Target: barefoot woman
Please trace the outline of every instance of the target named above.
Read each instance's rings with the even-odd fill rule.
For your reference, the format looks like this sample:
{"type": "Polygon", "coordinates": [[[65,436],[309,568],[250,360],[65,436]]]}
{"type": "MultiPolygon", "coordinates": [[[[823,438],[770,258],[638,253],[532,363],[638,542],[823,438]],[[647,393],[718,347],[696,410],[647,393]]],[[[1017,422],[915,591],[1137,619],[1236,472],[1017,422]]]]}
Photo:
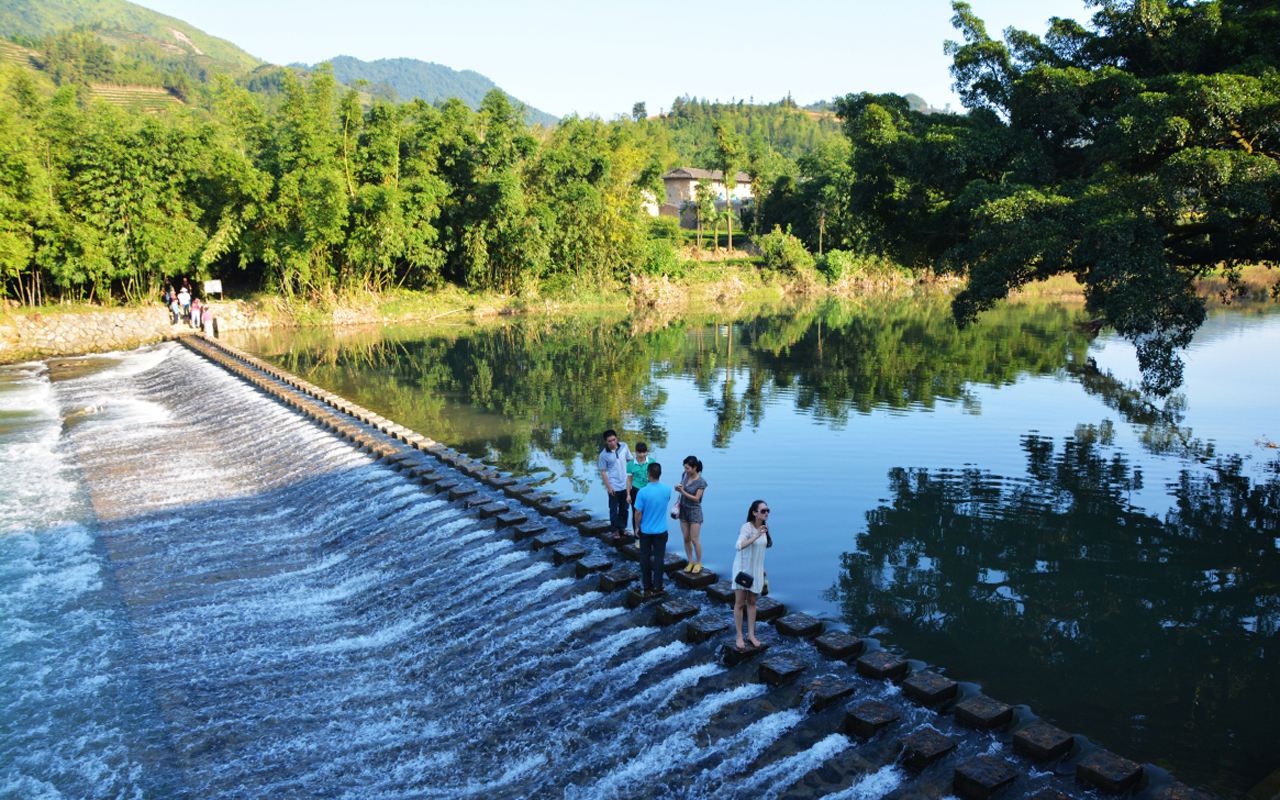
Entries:
{"type": "Polygon", "coordinates": [[[734,617],[737,649],[745,648],[743,633],[743,616],[746,620],[747,638],[752,647],[759,647],[760,643],[755,635],[756,601],[764,582],[764,560],[768,537],[769,506],[762,500],[756,500],[750,505],[746,522],[740,529],[732,571],[735,591],[734,617]]]}

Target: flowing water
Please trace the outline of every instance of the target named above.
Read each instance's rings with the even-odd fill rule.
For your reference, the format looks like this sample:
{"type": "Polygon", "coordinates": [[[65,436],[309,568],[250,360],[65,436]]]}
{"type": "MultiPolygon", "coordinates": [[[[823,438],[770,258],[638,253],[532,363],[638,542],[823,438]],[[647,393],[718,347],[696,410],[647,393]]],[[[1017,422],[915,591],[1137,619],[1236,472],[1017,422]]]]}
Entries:
{"type": "Polygon", "coordinates": [[[1089,337],[1079,308],[1049,304],[1006,305],[963,332],[951,325],[945,303],[917,298],[896,304],[830,305],[796,311],[697,317],[663,324],[616,318],[362,331],[302,331],[243,337],[239,343],[329,389],[604,512],[605,500],[594,465],[600,429],[617,427],[626,442],[647,441],[670,476],[687,453],[702,458],[707,482],[704,562],[723,574],[731,563],[733,537],[753,497],[770,501],[776,545],[767,558],[773,594],[790,606],[841,623],[933,664],[1128,756],[1169,768],[1183,779],[1231,797],[1268,778],[1280,781],[1280,692],[1274,679],[1280,628],[1280,442],[1280,374],[1267,365],[1280,343],[1280,316],[1266,308],[1215,311],[1187,352],[1186,383],[1169,399],[1142,396],[1131,346],[1113,336],[1089,337]]]}

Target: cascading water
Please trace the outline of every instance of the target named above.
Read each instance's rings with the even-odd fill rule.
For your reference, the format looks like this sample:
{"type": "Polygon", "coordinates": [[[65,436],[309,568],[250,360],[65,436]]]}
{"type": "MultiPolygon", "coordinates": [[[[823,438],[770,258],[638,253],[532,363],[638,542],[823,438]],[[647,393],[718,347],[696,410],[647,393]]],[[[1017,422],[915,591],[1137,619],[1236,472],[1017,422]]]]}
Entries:
{"type": "MultiPolygon", "coordinates": [[[[0,659],[3,719],[0,729],[0,797],[726,797],[944,795],[950,791],[950,767],[910,777],[898,765],[896,740],[860,742],[837,731],[839,710],[808,714],[800,686],[773,690],[755,680],[755,667],[716,664],[710,645],[693,646],[596,586],[513,541],[460,504],[432,494],[206,361],[174,344],[85,361],[56,380],[42,364],[7,368],[0,379],[0,659]]],[[[861,696],[895,700],[897,689],[857,677],[861,696]]],[[[960,751],[974,755],[993,746],[990,735],[969,735],[960,751]]],[[[929,721],[931,712],[904,705],[905,731],[929,721]]]]}

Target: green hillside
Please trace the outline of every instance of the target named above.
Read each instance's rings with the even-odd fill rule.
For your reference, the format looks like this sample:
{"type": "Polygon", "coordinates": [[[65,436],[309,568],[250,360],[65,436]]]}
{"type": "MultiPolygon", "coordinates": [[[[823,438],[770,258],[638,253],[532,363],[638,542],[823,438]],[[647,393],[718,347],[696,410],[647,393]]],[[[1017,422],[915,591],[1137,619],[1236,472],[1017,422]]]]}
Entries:
{"type": "MultiPolygon", "coordinates": [[[[459,99],[475,110],[486,94],[497,86],[492,80],[481,74],[470,70],[459,71],[443,65],[410,58],[381,59],[367,62],[348,56],[339,56],[326,62],[331,65],[336,81],[350,86],[363,79],[374,87],[387,86],[402,100],[421,99],[430,103],[441,102],[453,96],[459,99]]],[[[550,126],[558,122],[556,117],[532,107],[508,94],[513,104],[524,107],[526,122],[550,126]]]]}

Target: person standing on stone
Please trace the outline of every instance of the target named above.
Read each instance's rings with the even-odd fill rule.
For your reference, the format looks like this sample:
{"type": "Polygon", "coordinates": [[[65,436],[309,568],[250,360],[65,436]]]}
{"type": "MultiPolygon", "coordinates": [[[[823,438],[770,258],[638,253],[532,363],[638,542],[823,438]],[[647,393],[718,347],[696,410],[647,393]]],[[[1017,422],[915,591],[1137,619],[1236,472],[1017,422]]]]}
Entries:
{"type": "Polygon", "coordinates": [[[628,524],[627,515],[629,498],[627,494],[627,463],[633,459],[626,445],[619,441],[616,431],[608,428],[602,435],[604,445],[598,459],[598,467],[608,498],[610,524],[613,533],[626,536],[628,524]]]}
{"type": "Polygon", "coordinates": [[[184,321],[190,321],[190,312],[192,297],[184,278],[184,286],[178,291],[177,296],[181,311],[181,316],[184,321]]]}
{"type": "MultiPolygon", "coordinates": [[[[638,442],[635,447],[635,458],[627,463],[627,495],[633,510],[638,491],[646,486],[648,480],[647,476],[649,463],[648,456],[648,445],[643,442],[638,442]]],[[[638,526],[634,530],[638,535],[638,526]]]]}
{"type": "Polygon", "coordinates": [[[746,523],[740,528],[732,570],[735,593],[734,616],[736,635],[736,647],[740,650],[745,648],[743,633],[743,620],[746,619],[747,639],[755,649],[761,646],[755,635],[756,601],[764,586],[764,568],[765,550],[771,543],[768,525],[770,510],[764,500],[754,500],[749,508],[746,523]]]}
{"type": "Polygon", "coordinates": [[[702,572],[702,553],[700,539],[700,531],[703,523],[702,500],[708,484],[701,476],[703,465],[696,457],[691,455],[685,458],[683,462],[684,473],[681,482],[674,487],[680,496],[679,517],[687,563],[685,571],[694,574],[702,572]]]}
{"type": "Polygon", "coordinates": [[[638,532],[642,587],[645,598],[659,597],[666,593],[663,587],[663,572],[668,534],[668,521],[667,510],[672,494],[671,488],[660,483],[661,467],[657,462],[649,462],[646,468],[646,485],[637,492],[633,514],[635,528],[638,532]]]}

